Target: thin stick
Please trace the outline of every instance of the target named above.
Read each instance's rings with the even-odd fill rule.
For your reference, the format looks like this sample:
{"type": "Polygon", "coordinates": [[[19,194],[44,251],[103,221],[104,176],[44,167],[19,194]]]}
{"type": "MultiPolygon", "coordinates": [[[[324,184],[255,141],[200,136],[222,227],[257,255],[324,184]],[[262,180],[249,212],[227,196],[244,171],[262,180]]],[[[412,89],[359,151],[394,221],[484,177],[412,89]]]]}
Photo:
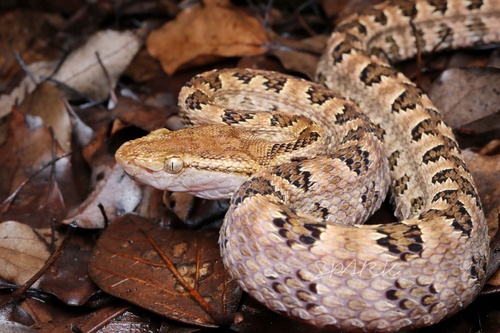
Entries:
{"type": "Polygon", "coordinates": [[[63,158],[70,156],[71,152],[67,152],[61,156],[54,159],[45,165],[35,172],[28,178],[23,181],[13,192],[12,194],[2,201],[2,205],[1,212],[4,213],[7,211],[12,201],[23,187],[30,181],[48,167],[53,165],[58,161],[63,158]]]}

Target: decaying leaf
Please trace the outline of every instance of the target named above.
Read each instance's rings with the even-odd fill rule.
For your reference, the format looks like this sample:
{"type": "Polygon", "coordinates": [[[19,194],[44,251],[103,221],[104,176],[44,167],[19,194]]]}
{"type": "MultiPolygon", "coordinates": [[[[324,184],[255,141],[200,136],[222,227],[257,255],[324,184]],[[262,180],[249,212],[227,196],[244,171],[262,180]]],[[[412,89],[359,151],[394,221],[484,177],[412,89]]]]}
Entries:
{"type": "Polygon", "coordinates": [[[103,228],[105,224],[103,214],[99,208],[99,204],[102,205],[108,218],[112,219],[119,215],[133,211],[139,203],[141,199],[141,193],[140,186],[128,176],[117,163],[96,186],[94,190],[79,207],[78,210],[69,215],[62,223],[68,224],[75,220],[77,221],[79,227],[84,228],[103,228]]]}
{"type": "MultiPolygon", "coordinates": [[[[121,32],[110,30],[105,30],[97,33],[89,38],[86,43],[70,54],[58,68],[60,60],[34,63],[28,67],[34,78],[40,81],[44,77],[50,76],[55,80],[61,82],[82,94],[96,100],[100,100],[106,98],[115,86],[118,78],[129,64],[141,45],[139,37],[130,31],[121,32]]],[[[34,91],[35,85],[30,78],[26,77],[10,94],[0,96],[0,118],[8,114],[14,105],[24,100],[26,94],[34,91]]],[[[72,93],[68,92],[67,97],[71,97],[72,93]]]]}
{"type": "MultiPolygon", "coordinates": [[[[463,155],[466,163],[470,169],[479,193],[488,224],[489,230],[489,235],[492,240],[495,239],[495,234],[499,232],[500,212],[500,155],[485,156],[469,150],[464,150],[463,155]]],[[[488,280],[488,285],[500,286],[500,270],[488,280]]],[[[493,246],[498,246],[498,244],[490,244],[493,246]]]]}
{"type": "Polygon", "coordinates": [[[175,20],[167,23],[161,28],[151,33],[147,40],[147,46],[149,53],[160,61],[164,70],[169,74],[173,74],[178,68],[187,64],[205,64],[214,60],[214,56],[227,57],[262,54],[268,50],[265,45],[268,41],[264,29],[258,21],[244,11],[232,5],[229,1],[205,0],[203,4],[197,4],[180,12],[175,20]]]}
{"type": "Polygon", "coordinates": [[[62,196],[69,192],[75,192],[74,183],[70,177],[71,173],[71,165],[67,157],[60,158],[51,167],[50,163],[63,154],[58,144],[51,135],[47,127],[32,117],[26,116],[15,109],[10,118],[7,139],[0,147],[0,194],[2,200],[10,196],[14,195],[12,204],[3,207],[2,215],[3,219],[11,219],[20,220],[33,226],[45,225],[52,218],[63,218],[66,214],[65,203],[62,196]],[[57,182],[65,183],[65,188],[62,195],[57,182]]]}
{"type": "Polygon", "coordinates": [[[125,215],[111,222],[108,228],[102,234],[94,251],[89,267],[90,276],[104,291],[166,317],[187,323],[210,327],[216,326],[217,315],[229,315],[235,310],[241,293],[222,265],[217,241],[218,231],[202,230],[198,231],[165,229],[150,220],[134,215],[125,215]]]}
{"type": "Polygon", "coordinates": [[[121,32],[112,30],[106,30],[97,33],[89,38],[85,44],[70,54],[53,77],[54,80],[63,82],[77,91],[97,100],[105,99],[114,88],[119,77],[128,65],[139,49],[141,45],[140,37],[131,31],[125,31],[121,32]],[[109,76],[109,81],[105,74],[104,68],[109,76]],[[102,65],[98,62],[100,58],[102,65]]]}
{"type": "Polygon", "coordinates": [[[447,124],[454,128],[459,128],[466,124],[495,113],[499,112],[500,98],[500,94],[498,90],[500,79],[500,69],[493,67],[486,67],[482,68],[452,68],[445,71],[434,81],[428,94],[431,99],[443,114],[446,120],[447,124]]]}
{"type": "Polygon", "coordinates": [[[94,237],[89,237],[89,233],[75,233],[71,235],[59,257],[40,279],[39,288],[45,292],[55,296],[63,303],[73,306],[83,306],[94,296],[98,293],[98,287],[93,283],[88,274],[88,263],[94,246],[96,241],[94,237]]]}
{"type": "Polygon", "coordinates": [[[493,237],[497,230],[499,221],[500,211],[500,155],[486,156],[475,153],[469,150],[464,150],[463,153],[466,164],[470,169],[478,189],[481,200],[481,202],[487,218],[490,232],[490,237],[493,237]]]}
{"type": "Polygon", "coordinates": [[[68,152],[71,147],[71,133],[72,131],[70,118],[66,109],[66,105],[58,88],[51,83],[46,82],[38,85],[36,89],[30,94],[27,97],[19,107],[19,110],[34,117],[40,117],[46,125],[52,127],[56,138],[63,151],[68,152]]]}
{"type": "MultiPolygon", "coordinates": [[[[49,257],[50,253],[47,248],[47,244],[43,242],[41,237],[28,225],[13,221],[7,221],[0,224],[0,258],[0,276],[1,278],[19,285],[23,284],[32,277],[35,273],[39,271],[49,257]]],[[[38,281],[34,284],[35,288],[39,283],[38,281]]]]}
{"type": "MultiPolygon", "coordinates": [[[[29,64],[50,57],[60,56],[62,50],[53,43],[54,33],[64,25],[64,20],[63,15],[50,11],[40,12],[20,8],[16,5],[17,9],[5,12],[3,7],[0,14],[0,56],[1,71],[0,80],[0,87],[8,89],[12,81],[16,81],[16,73],[20,71],[20,66],[13,54],[15,50],[22,58],[24,62],[29,64]]],[[[0,3],[5,6],[5,1],[0,3]]]]}
{"type": "Polygon", "coordinates": [[[319,35],[300,41],[295,41],[284,38],[278,35],[273,35],[273,41],[284,47],[278,49],[274,49],[271,53],[278,57],[283,65],[287,70],[299,72],[307,76],[310,80],[314,80],[315,76],[317,63],[322,52],[325,47],[328,37],[325,35],[319,35]]]}

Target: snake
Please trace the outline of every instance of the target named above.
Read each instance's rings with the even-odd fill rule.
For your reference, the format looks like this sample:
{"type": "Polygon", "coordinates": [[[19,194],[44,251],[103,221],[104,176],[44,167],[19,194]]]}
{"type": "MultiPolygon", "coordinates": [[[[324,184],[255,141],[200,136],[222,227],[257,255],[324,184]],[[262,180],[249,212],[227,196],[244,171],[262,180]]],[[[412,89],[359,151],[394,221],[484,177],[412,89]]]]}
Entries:
{"type": "Polygon", "coordinates": [[[180,113],[188,127],[177,131],[159,129],[144,137],[124,143],[114,156],[129,176],[140,182],[163,190],[182,191],[207,199],[230,198],[230,206],[221,228],[219,242],[224,265],[240,286],[254,298],[272,310],[318,327],[353,332],[389,332],[432,325],[458,312],[473,301],[484,284],[490,256],[486,220],[475,185],[452,132],[435,106],[419,88],[392,65],[396,62],[411,58],[418,54],[495,43],[500,40],[500,0],[417,0],[384,2],[347,18],[338,24],[331,36],[317,66],[316,83],[278,73],[251,69],[227,69],[211,71],[196,76],[183,87],[179,95],[180,113]],[[379,224],[362,224],[380,206],[388,192],[397,220],[379,224]]]}

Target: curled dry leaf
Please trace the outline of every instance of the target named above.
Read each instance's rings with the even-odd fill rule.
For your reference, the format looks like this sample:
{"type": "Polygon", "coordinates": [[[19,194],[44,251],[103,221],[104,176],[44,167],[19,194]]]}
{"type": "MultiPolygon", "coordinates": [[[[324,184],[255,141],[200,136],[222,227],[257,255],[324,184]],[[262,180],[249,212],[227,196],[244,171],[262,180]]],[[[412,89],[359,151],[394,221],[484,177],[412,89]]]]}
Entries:
{"type": "MultiPolygon", "coordinates": [[[[77,91],[93,99],[100,100],[106,98],[115,86],[119,77],[128,65],[141,46],[141,42],[138,36],[130,31],[121,32],[110,30],[105,30],[97,33],[90,37],[87,42],[68,56],[57,70],[60,61],[39,62],[27,66],[35,79],[39,80],[43,77],[52,76],[53,79],[63,83],[77,91]],[[96,54],[98,53],[103,65],[100,64],[96,54]],[[105,70],[109,76],[105,75],[105,70]],[[52,75],[56,69],[56,73],[52,75]]],[[[8,114],[16,102],[21,102],[27,94],[34,90],[35,84],[27,76],[10,94],[0,96],[0,118],[8,114]]]]}
{"type": "Polygon", "coordinates": [[[498,89],[500,78],[500,69],[493,67],[485,67],[483,68],[454,68],[444,71],[439,78],[434,81],[428,94],[431,99],[442,113],[446,120],[447,124],[454,128],[459,128],[467,124],[498,112],[498,107],[500,104],[500,96],[498,89]]]}
{"type": "MultiPolygon", "coordinates": [[[[37,232],[28,225],[13,221],[7,221],[0,224],[0,239],[2,239],[0,246],[0,276],[1,278],[19,285],[23,284],[33,276],[44,265],[50,254],[45,243],[37,232]]],[[[34,284],[35,288],[39,283],[38,281],[34,284]]]]}
{"type": "Polygon", "coordinates": [[[232,314],[236,307],[242,292],[224,269],[218,247],[218,232],[214,230],[171,230],[163,228],[149,220],[135,215],[125,215],[113,221],[101,236],[95,249],[89,267],[91,278],[106,292],[159,314],[178,321],[208,327],[217,326],[215,317],[232,314]]]}
{"type": "Polygon", "coordinates": [[[199,4],[189,7],[179,13],[175,20],[167,23],[159,29],[151,33],[147,40],[147,46],[149,53],[160,61],[164,70],[169,74],[173,74],[178,68],[187,64],[205,64],[214,60],[214,56],[220,56],[227,57],[263,54],[268,49],[264,46],[268,41],[265,32],[259,21],[244,11],[232,5],[227,1],[206,0],[203,5],[199,4]]]}
{"type": "Polygon", "coordinates": [[[103,206],[108,218],[112,219],[119,215],[133,211],[139,203],[141,199],[141,190],[139,185],[128,176],[118,164],[115,164],[111,172],[107,172],[107,176],[97,184],[94,190],[80,206],[77,210],[68,216],[62,223],[68,224],[75,220],[77,221],[79,227],[84,228],[102,228],[105,226],[103,214],[99,208],[100,203],[103,206]]]}

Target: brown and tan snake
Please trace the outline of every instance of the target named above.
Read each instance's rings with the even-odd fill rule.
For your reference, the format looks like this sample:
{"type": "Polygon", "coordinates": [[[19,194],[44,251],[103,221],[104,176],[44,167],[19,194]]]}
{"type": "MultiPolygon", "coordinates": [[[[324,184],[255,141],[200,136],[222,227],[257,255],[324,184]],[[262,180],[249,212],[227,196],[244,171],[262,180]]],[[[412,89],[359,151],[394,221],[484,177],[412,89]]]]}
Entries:
{"type": "Polygon", "coordinates": [[[231,205],[221,230],[220,243],[224,264],[243,289],[271,309],[317,326],[357,332],[387,332],[430,325],[452,315],[472,302],[484,283],[489,256],[487,227],[478,194],[452,133],[431,101],[408,79],[387,63],[414,57],[418,49],[425,52],[497,42],[500,38],[500,0],[428,0],[424,1],[391,1],[344,20],[333,33],[317,68],[317,82],[333,89],[335,93],[317,84],[276,73],[238,69],[214,71],[195,76],[183,89],[179,97],[181,111],[188,125],[206,125],[173,132],[163,129],[122,145],[115,158],[132,178],[161,189],[189,192],[205,198],[231,197],[231,205]],[[381,205],[388,188],[398,222],[376,225],[360,224],[381,205]],[[360,113],[356,104],[342,98],[337,93],[355,101],[364,113],[360,113]]]}

